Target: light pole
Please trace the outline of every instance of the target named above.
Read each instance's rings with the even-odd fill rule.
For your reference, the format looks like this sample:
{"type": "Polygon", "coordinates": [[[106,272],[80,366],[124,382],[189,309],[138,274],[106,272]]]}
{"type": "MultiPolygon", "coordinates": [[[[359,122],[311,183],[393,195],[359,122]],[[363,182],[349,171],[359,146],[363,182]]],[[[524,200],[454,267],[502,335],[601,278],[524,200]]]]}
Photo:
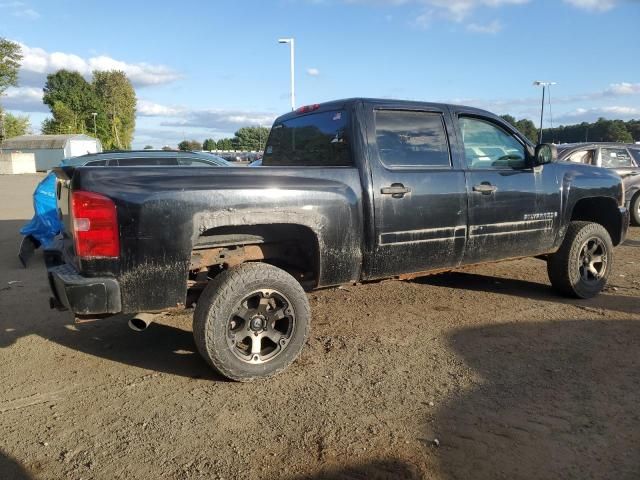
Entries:
{"type": "Polygon", "coordinates": [[[97,129],[96,122],[97,112],[92,112],[94,128],[94,137],[97,138],[97,129]]]}
{"type": "Polygon", "coordinates": [[[290,94],[291,98],[291,106],[292,110],[295,110],[295,54],[295,42],[294,38],[281,38],[277,41],[281,44],[289,44],[290,50],[290,75],[291,79],[290,81],[291,85],[290,86],[291,90],[290,94]]]}
{"type": "Polygon", "coordinates": [[[534,81],[533,86],[543,86],[542,93],[541,115],[539,135],[539,139],[538,143],[541,144],[543,136],[543,123],[544,113],[545,95],[545,91],[548,86],[550,90],[551,85],[556,85],[556,82],[534,81]]]}

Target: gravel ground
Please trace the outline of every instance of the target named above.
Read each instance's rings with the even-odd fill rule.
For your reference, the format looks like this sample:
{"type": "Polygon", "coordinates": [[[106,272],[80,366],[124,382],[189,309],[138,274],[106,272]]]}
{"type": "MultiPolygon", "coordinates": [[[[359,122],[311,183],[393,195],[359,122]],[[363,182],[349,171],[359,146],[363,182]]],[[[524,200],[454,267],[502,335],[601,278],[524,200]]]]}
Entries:
{"type": "Polygon", "coordinates": [[[32,213],[30,195],[40,176],[0,176],[0,479],[190,479],[281,478],[400,479],[640,478],[640,228],[633,228],[625,245],[617,249],[617,265],[606,293],[590,301],[566,300],[552,293],[543,262],[533,259],[507,262],[405,282],[387,281],[310,293],[313,312],[312,334],[300,359],[279,377],[263,383],[239,384],[227,382],[210,371],[194,350],[190,313],[166,316],[142,334],[131,332],[122,318],[78,324],[67,314],[49,310],[47,281],[40,253],[25,271],[16,258],[19,240],[18,229],[32,213]]]}

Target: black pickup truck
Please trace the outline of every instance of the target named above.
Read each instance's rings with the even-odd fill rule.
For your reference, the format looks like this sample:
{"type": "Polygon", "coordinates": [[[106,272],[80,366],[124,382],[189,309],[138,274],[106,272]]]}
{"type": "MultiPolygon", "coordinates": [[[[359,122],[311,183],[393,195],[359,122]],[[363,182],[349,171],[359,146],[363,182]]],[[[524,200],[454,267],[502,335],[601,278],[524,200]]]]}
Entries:
{"type": "Polygon", "coordinates": [[[585,299],[601,292],[613,267],[614,247],[623,241],[630,221],[620,177],[609,170],[556,160],[555,146],[545,144],[535,147],[503,120],[489,112],[461,106],[388,100],[351,99],[304,107],[275,120],[260,168],[179,168],[151,167],[61,168],[56,171],[58,204],[65,229],[55,248],[45,251],[54,307],[69,309],[78,316],[101,317],[120,313],[145,314],[195,306],[193,329],[197,349],[211,366],[231,379],[243,381],[274,375],[291,363],[301,351],[309,330],[310,312],[305,290],[391,277],[407,278],[468,265],[522,257],[537,257],[547,261],[550,282],[561,293],[585,299]]]}

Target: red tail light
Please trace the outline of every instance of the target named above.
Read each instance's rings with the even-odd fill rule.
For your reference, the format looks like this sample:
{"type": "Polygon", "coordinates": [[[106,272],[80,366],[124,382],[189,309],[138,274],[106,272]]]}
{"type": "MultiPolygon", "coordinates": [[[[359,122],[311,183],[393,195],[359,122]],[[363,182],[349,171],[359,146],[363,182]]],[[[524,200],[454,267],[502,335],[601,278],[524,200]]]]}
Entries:
{"type": "Polygon", "coordinates": [[[90,192],[82,191],[73,191],[72,196],[72,203],[73,223],[76,255],[85,258],[108,257],[118,257],[120,249],[119,240],[119,232],[117,220],[116,207],[113,201],[105,196],[90,192]]]}
{"type": "Polygon", "coordinates": [[[317,104],[312,104],[314,105],[309,105],[298,108],[295,112],[295,113],[300,114],[308,113],[319,109],[321,105],[317,104]]]}

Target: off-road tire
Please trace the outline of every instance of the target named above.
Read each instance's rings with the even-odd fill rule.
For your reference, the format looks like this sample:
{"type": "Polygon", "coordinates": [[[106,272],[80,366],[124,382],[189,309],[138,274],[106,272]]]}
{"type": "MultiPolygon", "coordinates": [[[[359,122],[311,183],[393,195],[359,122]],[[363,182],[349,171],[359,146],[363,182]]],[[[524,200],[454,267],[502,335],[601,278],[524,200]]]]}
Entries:
{"type": "Polygon", "coordinates": [[[640,192],[637,192],[630,202],[630,210],[631,224],[635,226],[640,226],[640,192]]]}
{"type": "Polygon", "coordinates": [[[310,308],[306,294],[297,280],[285,271],[269,264],[249,262],[221,272],[207,285],[197,302],[193,320],[193,335],[199,353],[214,369],[227,378],[242,382],[272,377],[285,369],[298,357],[308,337],[310,320],[310,308]],[[234,312],[244,297],[252,292],[263,289],[280,292],[289,300],[291,312],[295,314],[295,321],[293,331],[287,344],[277,356],[261,364],[251,364],[238,358],[228,342],[228,323],[234,312]]]}
{"type": "Polygon", "coordinates": [[[614,258],[613,245],[609,234],[602,225],[583,221],[570,222],[563,242],[559,250],[548,257],[547,264],[548,275],[553,287],[563,295],[585,299],[594,297],[602,291],[612,270],[614,258]],[[587,281],[583,279],[580,270],[582,264],[581,257],[581,252],[585,245],[591,239],[598,239],[606,256],[606,262],[598,279],[587,281]]]}

